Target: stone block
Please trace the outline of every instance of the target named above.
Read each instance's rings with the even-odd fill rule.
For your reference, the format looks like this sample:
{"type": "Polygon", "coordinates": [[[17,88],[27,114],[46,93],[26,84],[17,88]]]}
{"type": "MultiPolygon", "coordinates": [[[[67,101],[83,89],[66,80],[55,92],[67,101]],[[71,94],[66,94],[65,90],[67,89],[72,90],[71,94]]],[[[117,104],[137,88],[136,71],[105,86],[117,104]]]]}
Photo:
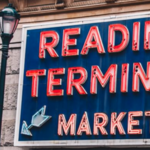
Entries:
{"type": "Polygon", "coordinates": [[[2,120],[5,121],[15,120],[16,116],[16,110],[3,110],[3,116],[2,120]]]}
{"type": "Polygon", "coordinates": [[[2,130],[1,141],[1,145],[4,146],[13,146],[14,142],[14,136],[15,124],[15,120],[11,120],[7,121],[3,121],[2,124],[2,130]]]}
{"type": "Polygon", "coordinates": [[[14,50],[9,50],[9,57],[7,63],[6,75],[7,74],[18,74],[19,73],[20,59],[20,50],[18,50],[12,49],[14,50]]]}
{"type": "Polygon", "coordinates": [[[19,73],[20,61],[20,50],[13,50],[12,61],[12,63],[11,70],[13,74],[15,73],[19,73]]]}
{"type": "Polygon", "coordinates": [[[19,80],[19,75],[18,74],[14,74],[12,75],[6,75],[6,79],[5,83],[6,85],[10,85],[17,84],[18,86],[19,80]]]}
{"type": "Polygon", "coordinates": [[[5,88],[4,101],[4,105],[3,109],[6,110],[14,110],[16,109],[17,101],[18,87],[19,75],[17,74],[13,74],[15,75],[7,75],[6,77],[5,88]]]}
{"type": "Polygon", "coordinates": [[[17,101],[18,87],[18,85],[17,84],[14,84],[10,85],[6,85],[5,88],[4,105],[3,109],[6,110],[11,110],[16,109],[17,101]]]}
{"type": "MultiPolygon", "coordinates": [[[[12,49],[11,51],[10,49],[8,55],[9,57],[7,61],[6,75],[7,74],[19,74],[20,60],[20,49],[12,49]]],[[[1,66],[1,50],[0,52],[0,68],[1,66]]]]}

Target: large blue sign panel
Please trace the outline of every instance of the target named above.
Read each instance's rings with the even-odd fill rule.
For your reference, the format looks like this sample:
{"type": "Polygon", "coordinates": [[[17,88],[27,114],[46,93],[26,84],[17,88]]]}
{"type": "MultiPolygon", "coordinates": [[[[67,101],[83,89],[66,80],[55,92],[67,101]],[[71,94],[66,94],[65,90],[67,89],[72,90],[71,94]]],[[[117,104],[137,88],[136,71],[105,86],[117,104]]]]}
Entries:
{"type": "Polygon", "coordinates": [[[135,14],[127,16],[117,16],[113,20],[109,16],[101,18],[102,17],[65,21],[55,22],[33,26],[24,27],[23,36],[21,63],[18,100],[15,140],[15,145],[22,146],[69,146],[120,145],[149,145],[150,139],[150,47],[150,18],[141,14],[137,16],[135,14]]]}

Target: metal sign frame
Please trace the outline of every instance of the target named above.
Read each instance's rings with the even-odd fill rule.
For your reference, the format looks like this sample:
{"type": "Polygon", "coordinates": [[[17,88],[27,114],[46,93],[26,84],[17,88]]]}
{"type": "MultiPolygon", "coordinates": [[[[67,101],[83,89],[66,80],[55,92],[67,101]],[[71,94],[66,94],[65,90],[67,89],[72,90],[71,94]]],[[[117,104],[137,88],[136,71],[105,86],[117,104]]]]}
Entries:
{"type": "Polygon", "coordinates": [[[46,146],[51,147],[87,147],[98,146],[125,147],[150,146],[150,139],[139,139],[113,140],[67,140],[47,141],[18,141],[19,135],[20,118],[21,108],[22,99],[23,81],[24,68],[25,58],[26,40],[27,32],[28,30],[45,28],[56,27],[71,25],[88,24],[92,23],[105,22],[121,20],[128,20],[138,18],[145,18],[150,17],[150,11],[146,12],[121,14],[113,15],[108,15],[96,17],[83,18],[77,19],[58,21],[54,21],[46,23],[35,24],[29,25],[25,25],[23,26],[22,37],[21,55],[20,72],[19,82],[18,91],[17,110],[16,119],[15,133],[14,144],[16,146],[23,146],[46,147],[46,146]]]}

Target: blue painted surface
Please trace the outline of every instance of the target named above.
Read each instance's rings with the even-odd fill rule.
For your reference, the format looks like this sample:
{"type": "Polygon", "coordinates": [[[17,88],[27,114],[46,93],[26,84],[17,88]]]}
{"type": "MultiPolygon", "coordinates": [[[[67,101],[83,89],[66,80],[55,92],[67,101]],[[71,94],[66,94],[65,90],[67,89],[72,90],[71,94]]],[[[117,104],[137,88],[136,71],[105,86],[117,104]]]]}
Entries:
{"type": "MultiPolygon", "coordinates": [[[[140,121],[140,125],[137,127],[143,130],[143,135],[119,135],[118,130],[116,136],[110,135],[110,116],[112,112],[117,112],[118,115],[120,112],[139,111],[145,111],[150,110],[150,92],[146,92],[141,82],[140,85],[140,92],[136,93],[132,92],[132,78],[133,62],[140,62],[146,72],[146,66],[148,61],[150,61],[150,51],[146,51],[143,49],[144,45],[144,23],[146,20],[150,20],[150,17],[145,19],[135,19],[124,21],[105,22],[101,23],[93,23],[84,25],[80,25],[70,26],[41,29],[27,30],[27,39],[25,59],[25,66],[23,86],[22,104],[21,108],[20,129],[19,133],[21,133],[21,128],[23,120],[25,120],[29,126],[31,122],[31,116],[42,107],[46,104],[46,115],[53,116],[50,120],[40,128],[32,128],[31,131],[34,136],[30,137],[19,134],[19,141],[58,140],[70,140],[101,139],[137,139],[150,138],[150,127],[149,118],[142,117],[136,118],[140,121]],[[108,126],[107,124],[106,128],[108,135],[103,137],[100,133],[98,136],[90,135],[92,136],[86,136],[83,132],[83,136],[75,136],[71,137],[70,135],[60,137],[57,135],[58,117],[59,114],[65,114],[67,121],[72,113],[77,113],[77,130],[84,111],[87,111],[92,133],[93,131],[93,125],[94,113],[99,112],[103,112],[107,114],[109,118],[108,126]],[[63,57],[61,56],[62,44],[62,37],[63,29],[77,27],[81,28],[81,34],[76,36],[70,36],[77,39],[77,46],[73,46],[79,49],[80,53],[82,48],[88,32],[91,26],[98,26],[102,39],[106,53],[104,54],[98,54],[97,49],[91,49],[87,56],[63,57]],[[117,85],[117,90],[116,94],[109,94],[109,83],[107,83],[106,87],[102,88],[98,82],[98,95],[90,95],[90,85],[91,65],[98,65],[101,69],[104,74],[107,70],[111,64],[118,64],[117,85]],[[108,34],[108,25],[117,23],[125,24],[129,30],[130,34],[130,40],[128,45],[126,49],[119,53],[109,54],[107,50],[108,34]],[[88,78],[84,85],[85,88],[89,95],[83,96],[79,95],[75,88],[73,96],[67,96],[66,91],[67,71],[69,67],[73,67],[74,66],[82,66],[87,70],[88,74],[88,78]],[[58,58],[51,58],[46,51],[46,59],[39,59],[39,49],[40,31],[48,31],[50,30],[57,31],[60,37],[59,43],[55,49],[60,57],[58,58]],[[48,68],[65,68],[66,70],[65,75],[55,76],[57,78],[62,78],[62,85],[54,88],[64,89],[64,96],[60,97],[46,97],[47,79],[48,68]],[[25,74],[27,70],[33,70],[36,69],[46,69],[47,72],[45,77],[39,77],[39,94],[38,98],[31,98],[31,87],[32,77],[26,77],[25,74]],[[121,65],[124,63],[130,63],[129,72],[129,82],[128,93],[120,93],[121,79],[121,65]],[[141,24],[140,31],[140,51],[136,52],[132,52],[132,34],[133,22],[137,22],[138,20],[141,24]]],[[[122,122],[124,129],[127,134],[127,122],[128,116],[126,115],[122,122]]],[[[117,31],[116,38],[116,44],[119,44],[121,40],[121,34],[117,31]]],[[[79,76],[74,76],[77,78],[79,76]]]]}

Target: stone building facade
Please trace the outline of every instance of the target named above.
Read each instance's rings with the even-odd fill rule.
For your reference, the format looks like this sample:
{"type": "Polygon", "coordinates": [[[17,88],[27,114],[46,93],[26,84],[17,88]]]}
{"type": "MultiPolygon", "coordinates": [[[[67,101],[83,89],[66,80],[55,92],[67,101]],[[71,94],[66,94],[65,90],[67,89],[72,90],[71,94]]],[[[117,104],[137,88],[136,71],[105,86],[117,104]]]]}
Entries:
{"type": "Polygon", "coordinates": [[[22,26],[28,24],[34,24],[44,22],[49,22],[59,20],[71,19],[87,17],[92,17],[104,15],[110,15],[115,18],[115,14],[127,13],[148,11],[150,8],[150,0],[0,0],[0,10],[4,8],[8,3],[12,3],[14,5],[21,15],[21,19],[18,28],[10,45],[8,62],[7,66],[6,77],[5,94],[3,112],[2,130],[0,150],[27,150],[30,148],[22,148],[14,147],[14,132],[16,117],[16,108],[17,100],[18,86],[20,58],[21,48],[21,44],[22,26]]]}

